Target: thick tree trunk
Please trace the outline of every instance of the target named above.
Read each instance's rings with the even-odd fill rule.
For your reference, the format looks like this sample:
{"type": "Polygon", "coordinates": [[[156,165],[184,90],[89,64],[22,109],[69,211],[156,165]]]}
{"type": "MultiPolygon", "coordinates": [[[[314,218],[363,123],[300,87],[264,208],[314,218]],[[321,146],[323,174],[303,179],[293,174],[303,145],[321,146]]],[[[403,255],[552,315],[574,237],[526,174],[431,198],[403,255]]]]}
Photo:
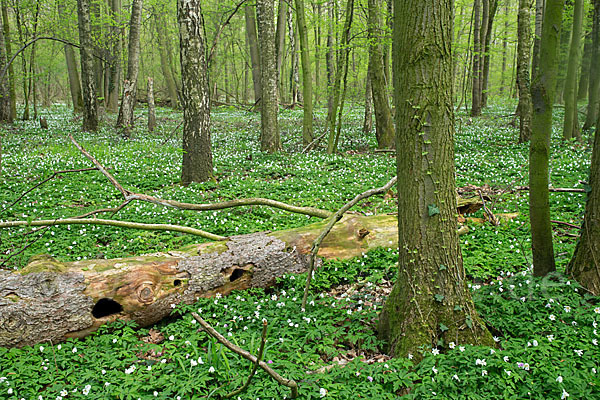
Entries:
{"type": "Polygon", "coordinates": [[[382,47],[383,33],[380,28],[384,25],[381,16],[381,10],[383,6],[382,0],[368,0],[368,23],[367,27],[368,31],[369,47],[369,65],[368,70],[374,107],[376,130],[376,137],[379,149],[393,149],[395,146],[395,133],[393,121],[387,93],[387,87],[384,71],[382,47]]]}
{"type": "Polygon", "coordinates": [[[600,295],[600,133],[596,130],[593,150],[589,181],[591,188],[588,194],[585,211],[584,220],[581,229],[581,235],[578,242],[573,256],[567,268],[567,274],[571,275],[594,295],[596,296],[600,295]]]}
{"type": "Polygon", "coordinates": [[[261,89],[261,150],[271,153],[280,151],[282,147],[280,137],[277,118],[278,114],[277,77],[275,50],[274,4],[274,0],[257,0],[256,8],[257,12],[259,48],[260,57],[261,89]]]}
{"type": "Polygon", "coordinates": [[[178,0],[177,12],[179,25],[180,45],[180,53],[182,76],[182,101],[184,118],[183,139],[182,184],[186,185],[192,182],[202,182],[214,180],[210,128],[210,98],[205,49],[206,41],[200,4],[199,0],[178,0]]]}
{"type": "MultiPolygon", "coordinates": [[[[11,104],[10,89],[9,84],[8,77],[6,73],[0,82],[0,123],[12,123],[13,121],[11,110],[11,104]]],[[[7,58],[5,38],[4,33],[5,31],[2,25],[0,28],[0,68],[4,69],[8,61],[7,58]]],[[[1,146],[0,148],[0,154],[1,152],[1,146]]],[[[1,21],[3,25],[3,21],[1,21]]]]}
{"type": "Polygon", "coordinates": [[[256,27],[255,9],[249,5],[245,5],[245,18],[246,34],[248,42],[250,56],[252,69],[252,73],[254,93],[254,98],[255,106],[258,106],[261,98],[261,81],[260,58],[258,48],[258,41],[256,27]]]}
{"type": "Polygon", "coordinates": [[[396,125],[403,128],[396,131],[396,138],[397,158],[398,187],[402,192],[398,204],[399,276],[379,318],[379,335],[387,342],[392,355],[402,357],[411,354],[420,359],[420,349],[445,345],[451,342],[490,345],[494,341],[476,312],[467,285],[454,218],[455,213],[454,148],[453,142],[454,130],[451,40],[452,36],[452,0],[396,0],[394,10],[394,90],[397,106],[396,125]]]}
{"type": "Polygon", "coordinates": [[[584,130],[588,130],[596,124],[598,117],[598,113],[600,102],[600,0],[594,0],[594,16],[592,32],[592,59],[589,73],[590,75],[588,101],[586,119],[583,128],[584,130]]]}
{"type": "Polygon", "coordinates": [[[90,0],[77,0],[78,8],[78,23],[79,31],[80,53],[83,99],[84,103],[83,122],[83,130],[96,132],[98,126],[98,105],[97,103],[93,64],[93,45],[91,37],[90,8],[90,0]]]}
{"type": "Polygon", "coordinates": [[[133,128],[134,114],[137,92],[137,84],[139,68],[140,54],[140,35],[142,8],[143,0],[133,0],[130,23],[128,51],[128,60],[127,75],[124,84],[122,101],[117,120],[117,128],[122,129],[123,133],[126,137],[130,137],[131,129],[133,128]]]}
{"type": "Polygon", "coordinates": [[[306,146],[313,141],[313,110],[312,77],[310,64],[310,55],[308,37],[308,33],[306,25],[304,5],[304,0],[295,0],[298,31],[300,46],[302,70],[303,82],[303,145],[306,146]]]}
{"type": "MultiPolygon", "coordinates": [[[[5,52],[8,60],[12,56],[12,50],[10,30],[10,24],[8,14],[8,9],[7,0],[2,0],[1,4],[2,10],[2,19],[3,25],[5,45],[5,52]]],[[[11,120],[15,120],[17,118],[16,105],[16,100],[15,77],[14,68],[12,63],[8,68],[9,91],[10,98],[11,116],[11,120]]]]}
{"type": "Polygon", "coordinates": [[[582,29],[584,9],[584,0],[575,0],[573,15],[573,27],[571,31],[571,39],[568,60],[568,64],[564,90],[565,111],[563,129],[563,138],[567,140],[573,138],[581,139],[581,134],[579,129],[577,103],[577,76],[579,68],[581,35],[582,29]]]}
{"type": "Polygon", "coordinates": [[[532,123],[532,133],[530,145],[529,170],[530,202],[529,201],[534,272],[535,276],[543,276],[555,270],[555,264],[550,216],[549,197],[549,173],[550,135],[552,128],[553,103],[555,95],[558,61],[558,48],[564,3],[563,0],[546,0],[540,48],[539,73],[532,83],[533,116],[532,123]]]}
{"type": "Polygon", "coordinates": [[[530,70],[529,70],[531,54],[531,9],[530,0],[519,0],[518,23],[517,63],[516,81],[518,86],[519,100],[517,111],[520,120],[519,143],[523,143],[529,141],[531,136],[531,127],[532,109],[530,85],[530,70]]]}

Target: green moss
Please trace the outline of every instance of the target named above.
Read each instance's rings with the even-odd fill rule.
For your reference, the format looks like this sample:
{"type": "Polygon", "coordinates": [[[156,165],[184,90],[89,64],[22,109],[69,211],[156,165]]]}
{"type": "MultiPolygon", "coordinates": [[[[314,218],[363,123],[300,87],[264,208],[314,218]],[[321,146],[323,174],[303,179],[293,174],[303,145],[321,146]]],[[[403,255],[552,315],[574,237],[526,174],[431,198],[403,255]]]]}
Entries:
{"type": "Polygon", "coordinates": [[[69,268],[67,265],[58,261],[49,255],[47,254],[42,254],[40,255],[32,256],[29,261],[26,267],[17,272],[23,275],[27,274],[47,271],[52,272],[56,272],[60,273],[65,271],[69,268]]]}

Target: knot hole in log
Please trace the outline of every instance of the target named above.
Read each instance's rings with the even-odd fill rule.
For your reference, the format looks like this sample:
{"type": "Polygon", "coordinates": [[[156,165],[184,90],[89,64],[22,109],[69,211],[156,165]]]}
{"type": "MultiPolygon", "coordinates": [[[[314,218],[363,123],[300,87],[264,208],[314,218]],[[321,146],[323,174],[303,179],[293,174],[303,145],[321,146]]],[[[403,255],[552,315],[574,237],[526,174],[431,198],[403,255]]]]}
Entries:
{"type": "Polygon", "coordinates": [[[117,314],[123,311],[122,306],[117,302],[112,299],[108,298],[103,298],[97,301],[92,310],[92,314],[94,318],[101,318],[112,315],[117,314]]]}

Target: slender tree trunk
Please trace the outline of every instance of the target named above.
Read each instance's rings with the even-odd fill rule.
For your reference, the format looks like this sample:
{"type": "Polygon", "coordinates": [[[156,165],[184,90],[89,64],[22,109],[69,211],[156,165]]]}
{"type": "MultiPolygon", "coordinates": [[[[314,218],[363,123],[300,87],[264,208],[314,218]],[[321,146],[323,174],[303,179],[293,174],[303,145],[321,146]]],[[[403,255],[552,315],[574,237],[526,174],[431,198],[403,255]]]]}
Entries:
{"type": "MultiPolygon", "coordinates": [[[[10,89],[8,77],[5,73],[5,75],[0,82],[0,123],[13,123],[13,117],[11,111],[11,102],[10,89]]],[[[3,25],[0,29],[0,68],[4,69],[8,61],[6,51],[5,30],[3,25]]],[[[1,158],[1,143],[0,145],[0,160],[1,158]]],[[[4,26],[4,21],[0,19],[0,21],[4,26]]],[[[0,177],[1,175],[1,167],[0,169],[0,177]]]]}
{"type": "Polygon", "coordinates": [[[535,276],[543,276],[555,270],[555,264],[550,216],[549,197],[549,174],[550,134],[552,130],[553,101],[555,96],[558,62],[558,46],[560,39],[560,31],[564,2],[563,0],[546,0],[540,48],[539,73],[532,83],[533,116],[532,121],[532,132],[530,146],[529,169],[530,203],[529,202],[534,272],[535,276]]]}
{"type": "MultiPolygon", "coordinates": [[[[111,42],[112,51],[108,59],[110,63],[107,74],[104,79],[108,80],[108,92],[106,102],[106,110],[115,113],[118,111],[119,103],[119,95],[122,78],[122,67],[121,60],[123,52],[123,30],[121,27],[120,14],[122,10],[122,0],[109,0],[110,5],[109,10],[112,20],[113,26],[110,30],[114,36],[111,42]]],[[[160,43],[163,39],[158,35],[159,50],[160,52],[160,43]]],[[[163,75],[167,76],[164,70],[163,75]]]]}
{"type": "Polygon", "coordinates": [[[132,4],[129,35],[127,76],[123,86],[123,93],[121,105],[117,121],[117,128],[122,129],[124,136],[130,137],[131,131],[133,127],[135,106],[137,93],[137,85],[140,57],[140,35],[142,8],[143,0],[133,0],[132,4]]]}
{"type": "Polygon", "coordinates": [[[319,90],[321,86],[320,70],[321,50],[321,3],[316,4],[312,3],[313,7],[313,13],[317,16],[316,20],[314,24],[315,48],[315,86],[316,90],[314,90],[315,98],[314,100],[316,104],[319,104],[320,96],[320,92],[319,90]]]}
{"type": "Polygon", "coordinates": [[[589,180],[590,190],[587,195],[584,219],[580,231],[581,235],[578,241],[572,258],[566,270],[567,274],[573,277],[583,286],[596,296],[600,295],[600,133],[596,131],[594,140],[589,180]]]}
{"type": "Polygon", "coordinates": [[[573,26],[568,60],[568,65],[564,91],[565,111],[563,129],[563,138],[568,140],[574,137],[581,141],[581,135],[579,129],[577,103],[577,75],[579,68],[582,26],[583,22],[584,4],[584,0],[575,0],[573,16],[573,26]]]}
{"type": "Polygon", "coordinates": [[[383,38],[383,33],[381,29],[383,23],[380,12],[382,8],[383,4],[381,0],[368,0],[368,23],[367,27],[368,31],[369,47],[369,66],[368,71],[372,89],[376,128],[376,136],[379,149],[390,149],[395,147],[395,133],[390,106],[387,94],[387,88],[384,71],[382,47],[381,42],[383,38]]]}
{"type": "MultiPolygon", "coordinates": [[[[503,96],[505,89],[505,76],[507,63],[508,43],[509,19],[510,0],[506,0],[505,5],[505,16],[504,31],[502,41],[502,49],[503,47],[502,56],[501,79],[499,94],[503,96]]],[[[519,9],[521,9],[521,5],[519,3],[519,9]]],[[[531,32],[531,29],[528,30],[531,32]]],[[[526,69],[529,70],[529,68],[526,69]]]]}
{"type": "Polygon", "coordinates": [[[312,83],[312,77],[310,65],[310,55],[308,37],[308,33],[306,25],[304,5],[304,0],[295,0],[297,20],[301,57],[303,84],[303,145],[305,146],[313,141],[313,106],[312,83]]]}
{"type": "Polygon", "coordinates": [[[482,47],[481,36],[481,0],[474,0],[474,18],[473,51],[472,74],[472,99],[471,116],[477,116],[481,115],[482,108],[481,101],[481,86],[480,88],[481,81],[480,77],[481,67],[480,67],[482,47]]]}
{"type": "Polygon", "coordinates": [[[182,102],[184,123],[183,130],[183,145],[182,184],[186,185],[192,182],[202,182],[214,180],[210,128],[210,99],[206,55],[206,39],[204,35],[204,24],[199,0],[178,0],[177,8],[180,42],[180,54],[182,77],[182,102]]]}
{"type": "MultiPolygon", "coordinates": [[[[73,111],[77,113],[82,112],[84,108],[81,87],[81,85],[74,52],[73,47],[69,45],[64,45],[64,49],[67,69],[71,98],[73,105],[73,111]]],[[[61,20],[66,20],[66,15],[64,3],[60,0],[57,3],[58,15],[61,20]]]]}
{"type": "Polygon", "coordinates": [[[258,43],[256,25],[255,9],[249,5],[245,5],[245,19],[246,33],[248,42],[251,61],[254,92],[254,101],[256,106],[258,106],[261,98],[261,81],[260,58],[258,48],[258,43]]]}
{"type": "Polygon", "coordinates": [[[291,12],[288,16],[288,28],[290,40],[290,58],[291,60],[290,77],[289,83],[290,81],[291,104],[292,108],[295,106],[299,99],[298,93],[299,79],[299,66],[298,53],[296,44],[297,42],[296,38],[296,34],[293,21],[294,17],[291,12]]]}
{"type": "MultiPolygon", "coordinates": [[[[3,25],[5,45],[5,53],[8,60],[12,55],[12,50],[10,30],[10,24],[8,14],[8,9],[7,0],[2,0],[1,4],[2,8],[2,17],[3,25]]],[[[13,64],[10,64],[8,71],[8,85],[9,85],[11,121],[17,119],[16,103],[16,99],[15,76],[13,64]]]]}
{"type": "MultiPolygon", "coordinates": [[[[93,48],[93,52],[95,55],[99,55],[103,54],[101,42],[102,31],[101,26],[101,21],[102,19],[100,7],[100,2],[96,0],[92,0],[90,3],[91,15],[91,27],[93,48]]],[[[101,100],[101,105],[105,104],[104,100],[102,100],[103,96],[103,69],[102,61],[99,57],[94,57],[93,60],[94,75],[97,99],[101,100]]]]}
{"type": "Polygon", "coordinates": [[[490,0],[488,22],[486,26],[481,28],[486,30],[484,49],[482,72],[482,106],[483,108],[487,107],[488,91],[489,80],[490,58],[491,58],[490,49],[492,34],[493,24],[496,14],[498,7],[498,0],[490,0]]]}
{"type": "Polygon", "coordinates": [[[78,23],[80,50],[83,102],[84,102],[83,123],[83,130],[96,132],[98,126],[98,108],[94,76],[93,61],[93,46],[91,36],[90,7],[90,0],[77,0],[78,6],[78,23]]]}
{"type": "Polygon", "coordinates": [[[590,74],[590,70],[592,55],[592,51],[591,30],[585,37],[584,41],[584,45],[580,77],[578,88],[577,100],[585,100],[588,95],[589,82],[590,74]]]}
{"type": "Polygon", "coordinates": [[[532,82],[536,77],[538,72],[539,66],[540,48],[543,22],[545,5],[546,0],[536,0],[535,28],[534,35],[534,41],[532,59],[532,71],[531,76],[532,82]]]}
{"type": "Polygon", "coordinates": [[[339,105],[342,79],[346,74],[350,48],[349,44],[350,36],[350,31],[353,18],[354,4],[354,0],[347,0],[346,12],[346,16],[340,45],[341,47],[340,61],[338,62],[335,80],[332,95],[332,118],[329,122],[330,125],[327,152],[328,154],[332,154],[337,151],[336,141],[336,115],[339,105]]]}
{"type": "MultiPolygon", "coordinates": [[[[566,72],[569,60],[568,58],[569,50],[569,42],[572,35],[572,25],[571,21],[563,20],[561,31],[559,50],[559,56],[557,80],[557,86],[555,94],[555,103],[564,104],[564,93],[566,78],[566,72]]],[[[570,0],[565,7],[574,10],[573,4],[575,0],[570,0]]]]}
{"type": "Polygon", "coordinates": [[[277,78],[275,51],[274,3],[274,0],[257,0],[256,6],[258,26],[258,39],[260,44],[261,100],[261,150],[271,153],[280,151],[282,149],[277,117],[278,113],[277,78]]]}
{"type": "Polygon", "coordinates": [[[156,120],[155,107],[154,97],[153,78],[149,77],[147,79],[147,93],[148,115],[148,131],[153,132],[155,128],[156,124],[156,120]]]}
{"type": "MultiPolygon", "coordinates": [[[[288,15],[287,4],[284,0],[279,0],[279,6],[277,19],[276,32],[276,56],[277,62],[278,84],[278,88],[282,88],[281,81],[281,70],[283,62],[285,51],[286,24],[288,15]]],[[[281,102],[283,99],[283,93],[280,89],[279,95],[281,102]]]]}
{"type": "Polygon", "coordinates": [[[169,61],[167,47],[170,45],[167,41],[166,24],[166,20],[163,13],[155,13],[155,22],[158,39],[157,43],[159,52],[161,70],[165,79],[165,85],[166,85],[170,101],[171,108],[178,108],[179,103],[178,98],[176,82],[171,70],[169,61]]]}
{"type": "Polygon", "coordinates": [[[593,44],[590,71],[589,91],[586,118],[583,128],[584,130],[588,130],[596,124],[598,117],[598,111],[600,103],[600,0],[594,0],[594,15],[592,35],[592,40],[593,44]]]}
{"type": "Polygon", "coordinates": [[[334,9],[333,5],[336,0],[329,0],[328,5],[328,15],[327,44],[326,61],[327,83],[327,109],[328,111],[326,121],[326,126],[329,126],[334,115],[333,106],[333,90],[335,70],[334,57],[333,27],[334,9]]]}
{"type": "Polygon", "coordinates": [[[402,193],[398,200],[399,272],[395,285],[385,304],[379,320],[379,335],[388,345],[390,354],[401,358],[411,354],[420,359],[422,348],[447,346],[450,342],[489,345],[493,343],[491,335],[477,314],[467,284],[454,219],[456,202],[454,172],[454,129],[451,39],[452,35],[452,0],[396,0],[394,10],[395,27],[393,52],[394,90],[397,105],[396,126],[403,128],[396,131],[397,164],[398,186],[402,193]]]}
{"type": "MultiPolygon", "coordinates": [[[[24,50],[20,55],[22,66],[22,70],[23,76],[22,80],[23,98],[24,105],[23,106],[22,120],[29,120],[30,116],[29,97],[30,91],[28,85],[29,80],[27,74],[28,68],[26,58],[26,54],[24,50]]],[[[14,8],[18,34],[19,36],[19,41],[24,44],[27,39],[23,32],[23,23],[21,17],[21,13],[19,7],[14,8]]]]}
{"type": "Polygon", "coordinates": [[[373,99],[371,82],[370,73],[370,65],[368,68],[367,75],[365,91],[365,111],[363,121],[363,133],[366,135],[370,135],[373,127],[373,99]]]}
{"type": "Polygon", "coordinates": [[[519,0],[518,21],[517,65],[517,75],[516,79],[518,88],[519,100],[517,111],[520,120],[519,143],[523,143],[529,141],[531,136],[531,127],[532,109],[530,79],[530,72],[529,68],[531,56],[531,4],[530,0],[519,0]]]}

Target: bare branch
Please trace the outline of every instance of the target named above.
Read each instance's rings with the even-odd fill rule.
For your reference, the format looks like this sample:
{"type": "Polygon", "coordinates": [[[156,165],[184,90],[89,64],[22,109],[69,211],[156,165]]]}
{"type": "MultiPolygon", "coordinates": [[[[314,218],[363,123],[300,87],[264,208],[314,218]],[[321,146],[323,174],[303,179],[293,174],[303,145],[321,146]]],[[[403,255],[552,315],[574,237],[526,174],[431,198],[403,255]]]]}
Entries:
{"type": "Polygon", "coordinates": [[[63,218],[65,219],[25,221],[10,221],[0,222],[0,228],[8,228],[22,226],[43,226],[66,225],[102,225],[145,230],[174,231],[198,236],[218,241],[227,239],[228,238],[201,230],[193,228],[169,224],[151,224],[131,222],[126,221],[110,220],[91,218],[63,218]]]}
{"type": "Polygon", "coordinates": [[[258,365],[274,379],[281,384],[291,389],[291,398],[296,398],[298,395],[298,384],[293,380],[284,378],[270,367],[263,361],[258,360],[258,358],[247,351],[237,346],[229,341],[211,326],[196,313],[194,311],[192,315],[200,324],[205,331],[230,350],[244,358],[254,363],[258,363],[258,365]]]}
{"type": "Polygon", "coordinates": [[[396,183],[397,177],[394,177],[382,187],[368,190],[358,195],[339,209],[331,218],[326,226],[314,241],[311,249],[307,280],[306,283],[302,303],[302,308],[305,308],[315,263],[316,256],[322,241],[329,233],[333,227],[342,217],[348,210],[362,200],[377,194],[385,193],[396,183]]]}

